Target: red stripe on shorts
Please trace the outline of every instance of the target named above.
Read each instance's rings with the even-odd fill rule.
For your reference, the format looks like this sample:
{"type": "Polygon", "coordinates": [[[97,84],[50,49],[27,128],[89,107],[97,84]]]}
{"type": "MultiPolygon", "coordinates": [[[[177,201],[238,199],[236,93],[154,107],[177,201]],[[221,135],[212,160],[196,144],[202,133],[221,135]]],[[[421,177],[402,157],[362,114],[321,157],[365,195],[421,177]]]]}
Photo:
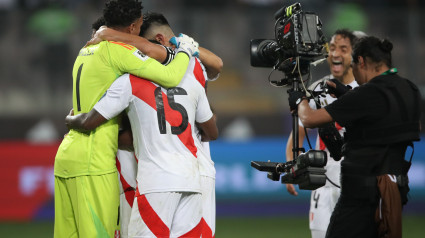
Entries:
{"type": "Polygon", "coordinates": [[[212,231],[212,230],[204,219],[203,217],[201,220],[202,224],[203,222],[202,229],[202,238],[213,238],[212,231]]]}
{"type": "Polygon", "coordinates": [[[116,166],[118,171],[120,175],[120,180],[123,187],[124,193],[125,196],[127,201],[131,208],[133,205],[133,204],[135,193],[134,188],[130,186],[123,176],[121,172],[121,165],[117,157],[116,158],[116,166]]]}
{"type": "MultiPolygon", "coordinates": [[[[154,91],[157,87],[152,82],[130,75],[130,79],[132,87],[132,91],[133,95],[137,97],[146,103],[154,109],[157,110],[156,106],[155,95],[154,91]]],[[[171,109],[169,105],[167,95],[162,92],[162,96],[166,121],[172,126],[179,126],[182,121],[182,117],[180,113],[176,111],[171,109]]],[[[180,140],[193,155],[197,158],[197,149],[195,145],[193,140],[192,133],[191,124],[189,123],[185,131],[178,135],[177,135],[180,140]]]]}
{"type": "Polygon", "coordinates": [[[153,209],[149,203],[145,195],[140,195],[138,191],[137,192],[137,200],[139,211],[140,214],[144,222],[153,234],[157,237],[163,237],[165,238],[170,236],[170,231],[169,229],[154,210],[153,209]]]}
{"type": "MultiPolygon", "coordinates": [[[[200,221],[192,230],[181,236],[178,238],[188,238],[197,237],[201,237],[201,236],[202,230],[203,232],[204,222],[206,225],[206,223],[203,218],[200,221]]],[[[202,238],[204,238],[204,236],[202,236],[202,238]]]]}

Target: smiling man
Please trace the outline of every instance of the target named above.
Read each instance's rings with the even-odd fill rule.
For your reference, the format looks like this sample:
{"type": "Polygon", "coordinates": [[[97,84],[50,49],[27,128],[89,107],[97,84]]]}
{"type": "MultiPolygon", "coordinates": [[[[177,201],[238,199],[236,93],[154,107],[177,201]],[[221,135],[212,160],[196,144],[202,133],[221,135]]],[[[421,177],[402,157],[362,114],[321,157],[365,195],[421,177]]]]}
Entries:
{"type": "Polygon", "coordinates": [[[329,55],[327,61],[330,67],[330,71],[332,76],[337,79],[342,83],[346,85],[351,84],[354,80],[354,76],[350,65],[352,57],[351,55],[352,49],[352,45],[355,38],[354,34],[348,30],[342,29],[344,30],[337,30],[331,39],[329,46],[329,55]]]}

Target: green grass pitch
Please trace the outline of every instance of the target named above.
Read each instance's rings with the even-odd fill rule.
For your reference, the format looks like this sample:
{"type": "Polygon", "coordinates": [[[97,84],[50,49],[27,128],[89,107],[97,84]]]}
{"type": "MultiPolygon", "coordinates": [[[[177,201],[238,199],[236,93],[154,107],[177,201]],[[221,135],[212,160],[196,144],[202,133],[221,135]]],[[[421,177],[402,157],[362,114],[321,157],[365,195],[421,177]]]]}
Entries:
{"type": "MultiPolygon", "coordinates": [[[[287,237],[310,237],[307,217],[303,217],[297,216],[292,218],[286,216],[282,217],[220,217],[217,219],[216,238],[264,238],[287,237]]],[[[0,222],[0,237],[27,238],[42,238],[53,237],[53,221],[46,222],[21,223],[11,222],[0,222]]],[[[422,238],[425,234],[425,215],[419,216],[405,215],[403,218],[403,238],[422,238]]]]}

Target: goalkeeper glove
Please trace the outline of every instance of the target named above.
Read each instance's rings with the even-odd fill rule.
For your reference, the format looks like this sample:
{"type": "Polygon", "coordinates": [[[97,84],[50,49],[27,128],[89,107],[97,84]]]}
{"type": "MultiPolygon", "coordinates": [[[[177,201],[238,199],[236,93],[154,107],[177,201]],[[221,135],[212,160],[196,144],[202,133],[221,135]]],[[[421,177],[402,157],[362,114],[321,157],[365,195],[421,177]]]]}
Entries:
{"type": "Polygon", "coordinates": [[[170,43],[174,45],[178,48],[177,51],[177,53],[181,51],[182,51],[188,54],[189,57],[198,57],[199,55],[199,48],[198,50],[199,45],[194,39],[184,34],[180,33],[181,34],[177,37],[173,37],[170,39],[170,43]]]}

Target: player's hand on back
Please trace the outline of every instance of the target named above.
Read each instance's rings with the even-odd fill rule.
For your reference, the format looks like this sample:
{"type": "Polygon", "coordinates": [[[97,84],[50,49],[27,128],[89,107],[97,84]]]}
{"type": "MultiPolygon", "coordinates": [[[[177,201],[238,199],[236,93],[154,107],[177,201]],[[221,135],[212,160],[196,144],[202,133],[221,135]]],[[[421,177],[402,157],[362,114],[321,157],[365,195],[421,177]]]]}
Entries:
{"type": "Polygon", "coordinates": [[[199,55],[199,44],[192,38],[184,34],[180,33],[181,34],[177,37],[173,37],[170,39],[170,43],[174,45],[178,48],[177,51],[177,53],[181,51],[182,51],[188,54],[189,57],[198,57],[199,55]]]}
{"type": "Polygon", "coordinates": [[[92,38],[88,41],[84,47],[97,44],[104,40],[104,33],[109,29],[105,26],[101,26],[92,36],[92,38]]]}
{"type": "MultiPolygon", "coordinates": [[[[67,116],[68,117],[74,116],[74,112],[73,108],[72,108],[67,116]]],[[[68,123],[67,122],[65,118],[65,125],[67,126],[68,130],[72,129],[70,128],[68,123]]],[[[63,136],[65,137],[68,133],[67,133],[63,136]]]]}

